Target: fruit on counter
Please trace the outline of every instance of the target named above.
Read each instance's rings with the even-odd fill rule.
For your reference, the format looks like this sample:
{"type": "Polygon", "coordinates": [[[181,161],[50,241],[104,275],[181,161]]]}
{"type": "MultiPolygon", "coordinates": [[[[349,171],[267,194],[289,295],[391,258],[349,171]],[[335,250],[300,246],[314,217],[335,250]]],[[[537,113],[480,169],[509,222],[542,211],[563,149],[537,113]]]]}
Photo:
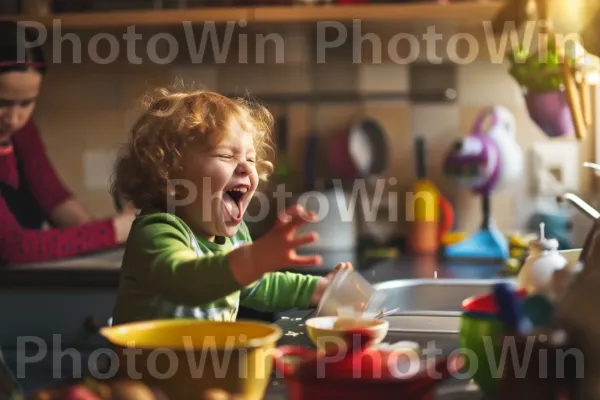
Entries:
{"type": "Polygon", "coordinates": [[[204,400],[243,400],[238,396],[232,395],[225,391],[221,389],[213,389],[211,390],[206,392],[204,396],[204,400]]]}
{"type": "Polygon", "coordinates": [[[67,388],[63,396],[64,400],[103,400],[90,389],[83,385],[75,385],[67,388]]]}
{"type": "Polygon", "coordinates": [[[147,386],[139,382],[124,380],[120,380],[111,385],[111,400],[157,400],[155,393],[147,386]]]}
{"type": "Polygon", "coordinates": [[[44,389],[39,391],[26,399],[29,400],[169,400],[166,395],[157,389],[149,387],[141,382],[131,380],[121,379],[108,382],[101,382],[91,379],[86,379],[81,382],[62,387],[44,389]]]}

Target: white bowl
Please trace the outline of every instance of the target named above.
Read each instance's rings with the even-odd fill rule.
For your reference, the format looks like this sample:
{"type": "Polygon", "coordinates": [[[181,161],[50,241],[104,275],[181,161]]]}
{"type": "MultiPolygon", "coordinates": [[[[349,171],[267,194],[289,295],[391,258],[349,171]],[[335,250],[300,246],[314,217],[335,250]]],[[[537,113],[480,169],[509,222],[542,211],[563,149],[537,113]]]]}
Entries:
{"type": "Polygon", "coordinates": [[[318,317],[308,319],[305,324],[308,335],[315,346],[320,349],[324,349],[330,345],[341,346],[344,342],[344,336],[351,326],[360,325],[362,329],[366,329],[374,334],[373,340],[368,344],[372,346],[381,343],[387,335],[389,328],[389,322],[382,319],[353,319],[344,317],[328,316],[318,317]]]}

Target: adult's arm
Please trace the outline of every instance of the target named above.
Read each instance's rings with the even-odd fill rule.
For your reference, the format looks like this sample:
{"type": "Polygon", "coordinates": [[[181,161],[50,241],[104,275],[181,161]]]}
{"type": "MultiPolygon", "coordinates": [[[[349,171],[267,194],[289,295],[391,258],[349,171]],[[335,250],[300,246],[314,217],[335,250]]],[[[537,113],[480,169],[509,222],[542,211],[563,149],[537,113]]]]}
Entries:
{"type": "Polygon", "coordinates": [[[90,215],[68,189],[59,177],[47,154],[46,149],[35,124],[32,119],[14,138],[20,154],[23,165],[25,179],[29,188],[45,214],[53,223],[57,227],[69,227],[89,223],[91,219],[90,215]]]}
{"type": "Polygon", "coordinates": [[[0,196],[0,247],[0,264],[7,265],[15,265],[38,262],[50,261],[78,255],[86,252],[111,248],[116,245],[114,224],[112,220],[108,219],[73,227],[42,230],[31,230],[23,229],[10,211],[4,199],[0,196]]]}

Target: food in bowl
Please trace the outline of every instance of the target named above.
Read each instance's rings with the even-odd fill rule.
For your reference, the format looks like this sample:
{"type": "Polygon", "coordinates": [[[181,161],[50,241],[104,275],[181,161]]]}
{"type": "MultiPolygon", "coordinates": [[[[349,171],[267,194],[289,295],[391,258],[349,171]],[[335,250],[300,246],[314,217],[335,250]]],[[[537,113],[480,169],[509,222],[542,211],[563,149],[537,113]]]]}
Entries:
{"type": "Polygon", "coordinates": [[[354,329],[358,329],[372,333],[372,338],[368,345],[376,345],[382,342],[386,336],[389,329],[389,322],[381,319],[368,319],[328,316],[324,317],[317,317],[309,319],[305,323],[307,332],[309,337],[315,346],[320,349],[326,350],[332,347],[338,347],[344,344],[345,339],[349,333],[354,329]]]}
{"type": "Polygon", "coordinates": [[[360,319],[344,317],[338,317],[335,321],[333,325],[333,329],[344,329],[367,328],[372,327],[377,325],[378,320],[366,319],[360,319]]]}

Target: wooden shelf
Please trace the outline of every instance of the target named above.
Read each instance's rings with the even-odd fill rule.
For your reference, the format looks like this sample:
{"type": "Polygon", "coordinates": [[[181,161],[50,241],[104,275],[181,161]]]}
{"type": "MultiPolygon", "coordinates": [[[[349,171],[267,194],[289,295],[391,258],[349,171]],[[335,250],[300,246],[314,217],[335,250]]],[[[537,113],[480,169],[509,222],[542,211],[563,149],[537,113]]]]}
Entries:
{"type": "Polygon", "coordinates": [[[350,21],[357,19],[364,21],[396,21],[400,22],[423,21],[446,21],[454,23],[478,23],[491,20],[501,8],[504,2],[502,1],[485,0],[481,1],[474,0],[445,4],[440,4],[436,2],[411,3],[401,4],[376,4],[337,6],[303,6],[255,7],[252,20],[256,22],[306,22],[330,20],[335,21],[350,21]]]}
{"type": "Polygon", "coordinates": [[[475,0],[444,4],[432,2],[397,4],[332,5],[316,6],[304,5],[284,6],[235,7],[209,7],[179,10],[141,10],[106,12],[94,12],[59,14],[40,17],[24,15],[8,16],[0,16],[0,19],[8,19],[26,22],[37,22],[49,27],[56,21],[60,21],[62,29],[90,29],[124,27],[132,25],[139,26],[155,26],[176,25],[188,20],[193,23],[212,22],[220,23],[245,20],[251,23],[296,23],[326,21],[351,21],[355,19],[366,21],[417,22],[421,21],[434,22],[445,22],[461,25],[471,25],[491,20],[504,4],[502,0],[475,0]]]}
{"type": "Polygon", "coordinates": [[[48,27],[53,26],[53,22],[59,20],[63,29],[92,29],[125,27],[133,25],[138,26],[161,26],[178,25],[185,21],[196,23],[213,21],[217,24],[230,21],[249,20],[252,15],[252,8],[232,7],[206,7],[202,8],[175,10],[139,10],[125,11],[72,13],[58,14],[41,17],[21,15],[0,18],[1,19],[10,19],[27,23],[31,21],[41,23],[48,27]]]}

